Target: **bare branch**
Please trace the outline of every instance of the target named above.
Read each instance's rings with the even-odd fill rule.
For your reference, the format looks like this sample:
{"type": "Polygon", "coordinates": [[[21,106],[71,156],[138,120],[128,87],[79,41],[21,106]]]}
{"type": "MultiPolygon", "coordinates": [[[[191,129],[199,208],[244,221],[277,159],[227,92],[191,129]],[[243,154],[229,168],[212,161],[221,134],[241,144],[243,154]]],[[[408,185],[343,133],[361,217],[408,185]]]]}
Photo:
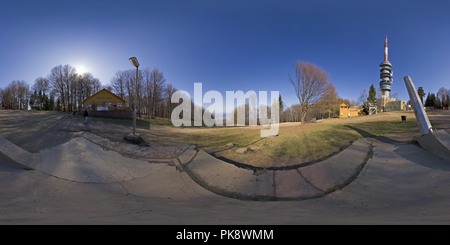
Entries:
{"type": "Polygon", "coordinates": [[[326,72],[313,64],[301,61],[296,63],[295,72],[295,78],[289,77],[289,81],[293,86],[300,103],[300,116],[301,122],[304,122],[309,106],[317,102],[326,92],[329,85],[328,76],[326,72]]]}

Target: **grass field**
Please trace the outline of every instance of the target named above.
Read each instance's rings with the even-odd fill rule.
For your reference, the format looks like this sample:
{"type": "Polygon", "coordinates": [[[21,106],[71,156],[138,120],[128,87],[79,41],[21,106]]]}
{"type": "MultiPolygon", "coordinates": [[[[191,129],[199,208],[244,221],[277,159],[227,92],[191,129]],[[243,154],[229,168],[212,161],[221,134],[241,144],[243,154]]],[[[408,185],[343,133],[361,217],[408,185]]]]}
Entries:
{"type": "MultiPolygon", "coordinates": [[[[197,128],[193,127],[177,128],[170,126],[162,126],[154,125],[153,119],[149,119],[151,126],[150,135],[146,138],[151,142],[156,142],[160,140],[169,141],[165,144],[176,143],[194,144],[199,148],[217,156],[237,162],[260,167],[278,167],[298,164],[323,158],[336,153],[343,149],[359,138],[366,137],[388,136],[406,141],[412,141],[418,130],[413,112],[389,112],[376,115],[342,119],[328,119],[313,123],[302,124],[296,123],[289,123],[281,124],[278,137],[260,138],[260,127],[225,127],[207,128],[203,127],[197,128]],[[152,131],[156,131],[165,137],[151,137],[152,131]],[[244,147],[248,150],[244,153],[237,153],[236,149],[244,147]],[[401,115],[407,115],[407,122],[401,122],[401,115]]],[[[158,119],[154,124],[166,125],[168,119],[158,119]]]]}

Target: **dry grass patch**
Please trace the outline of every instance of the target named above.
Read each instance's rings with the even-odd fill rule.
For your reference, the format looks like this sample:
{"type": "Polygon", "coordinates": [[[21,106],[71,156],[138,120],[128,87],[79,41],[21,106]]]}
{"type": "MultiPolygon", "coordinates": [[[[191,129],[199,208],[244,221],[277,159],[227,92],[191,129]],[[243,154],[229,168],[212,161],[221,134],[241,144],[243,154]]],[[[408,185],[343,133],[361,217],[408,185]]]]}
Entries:
{"type": "MultiPolygon", "coordinates": [[[[376,115],[345,119],[333,119],[323,120],[317,123],[310,123],[306,124],[292,123],[281,124],[279,135],[275,137],[265,138],[260,138],[260,127],[227,127],[205,128],[188,127],[184,128],[166,127],[153,127],[153,133],[159,129],[167,144],[173,143],[194,144],[199,148],[217,156],[236,162],[262,167],[278,167],[294,165],[316,160],[327,157],[340,151],[348,146],[357,139],[364,137],[389,136],[389,135],[406,134],[408,139],[412,139],[412,133],[418,131],[413,112],[391,112],[376,115]],[[400,116],[407,114],[407,123],[401,122],[400,116]],[[236,149],[244,148],[248,150],[244,153],[238,153],[236,149]]],[[[161,140],[160,136],[152,139],[161,140]]]]}

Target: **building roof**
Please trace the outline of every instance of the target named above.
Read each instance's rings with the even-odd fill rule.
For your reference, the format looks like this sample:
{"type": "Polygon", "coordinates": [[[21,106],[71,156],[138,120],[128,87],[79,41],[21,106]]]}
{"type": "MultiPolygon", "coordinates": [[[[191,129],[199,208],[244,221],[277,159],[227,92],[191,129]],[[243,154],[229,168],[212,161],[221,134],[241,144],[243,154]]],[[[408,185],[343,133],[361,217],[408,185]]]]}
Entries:
{"type": "Polygon", "coordinates": [[[125,103],[125,100],[121,98],[115,94],[106,89],[103,89],[83,101],[83,105],[95,104],[112,103],[125,103]]]}

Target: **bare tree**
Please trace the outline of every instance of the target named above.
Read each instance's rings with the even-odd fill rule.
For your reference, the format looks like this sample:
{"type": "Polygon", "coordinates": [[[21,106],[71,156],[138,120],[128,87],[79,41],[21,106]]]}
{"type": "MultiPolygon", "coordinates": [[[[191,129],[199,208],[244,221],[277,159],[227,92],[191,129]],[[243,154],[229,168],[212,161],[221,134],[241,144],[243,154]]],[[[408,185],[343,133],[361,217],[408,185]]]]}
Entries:
{"type": "MultiPolygon", "coordinates": [[[[359,103],[355,100],[350,100],[349,103],[350,106],[353,107],[358,107],[359,105],[359,103]]],[[[339,107],[338,110],[339,112],[339,107]]]]}
{"type": "Polygon", "coordinates": [[[75,103],[74,96],[75,98],[75,84],[77,76],[75,68],[67,64],[62,67],[62,75],[63,85],[65,88],[65,92],[66,102],[67,103],[63,104],[64,111],[73,111],[75,103]]]}
{"type": "Polygon", "coordinates": [[[293,120],[292,112],[291,107],[287,107],[284,111],[283,109],[281,120],[283,122],[292,122],[293,120]]]}
{"type": "Polygon", "coordinates": [[[128,69],[130,70],[121,71],[117,72],[111,81],[111,87],[113,88],[113,92],[125,100],[127,105],[131,107],[133,103],[135,95],[136,97],[137,106],[138,114],[146,110],[141,108],[145,107],[144,103],[140,103],[145,100],[144,96],[146,75],[145,74],[146,72],[142,70],[139,70],[139,83],[136,83],[136,69],[128,69]]]}
{"type": "Polygon", "coordinates": [[[391,98],[393,98],[397,100],[398,100],[398,94],[395,92],[394,91],[391,95],[391,98]]]}
{"type": "Polygon", "coordinates": [[[309,107],[320,99],[326,91],[329,83],[328,80],[328,76],[326,72],[313,64],[305,62],[297,62],[295,70],[295,78],[290,77],[289,79],[294,88],[300,103],[300,121],[304,123],[309,107]]]}
{"type": "Polygon", "coordinates": [[[16,81],[15,87],[16,86],[17,86],[17,90],[18,94],[17,93],[18,99],[19,109],[21,110],[25,110],[28,109],[29,99],[31,94],[29,88],[29,84],[24,81],[16,81]]]}
{"type": "Polygon", "coordinates": [[[11,82],[8,86],[3,89],[2,94],[2,107],[5,109],[14,110],[12,109],[17,109],[17,101],[16,97],[17,95],[17,91],[15,87],[11,82]]]}
{"type": "Polygon", "coordinates": [[[150,112],[152,107],[151,104],[152,102],[153,88],[151,80],[151,73],[148,69],[144,69],[142,72],[141,81],[143,93],[142,93],[144,104],[145,104],[143,110],[147,117],[150,117],[150,112]]]}
{"type": "Polygon", "coordinates": [[[54,90],[56,95],[60,98],[61,105],[63,111],[72,111],[73,109],[75,93],[75,88],[74,88],[76,81],[77,77],[75,68],[69,65],[60,65],[53,68],[52,69],[48,77],[50,83],[54,90]]]}
{"type": "Polygon", "coordinates": [[[4,96],[5,90],[1,88],[0,89],[0,109],[3,109],[4,107],[3,103],[4,99],[3,100],[4,96]]]}
{"type": "Polygon", "coordinates": [[[301,110],[300,107],[302,107],[298,104],[296,104],[291,106],[292,114],[292,121],[295,122],[299,122],[300,120],[301,115],[300,117],[301,110]]]}
{"type": "Polygon", "coordinates": [[[338,96],[335,88],[333,84],[329,83],[326,88],[320,99],[317,101],[318,113],[322,119],[325,115],[328,119],[329,118],[333,116],[337,113],[339,109],[339,105],[338,96]]]}
{"type": "Polygon", "coordinates": [[[72,90],[74,94],[73,96],[75,99],[75,108],[79,110],[80,112],[82,109],[82,105],[84,100],[96,93],[101,89],[101,84],[99,80],[100,79],[95,78],[91,73],[85,73],[81,75],[77,75],[73,85],[74,89],[72,90]]]}
{"type": "Polygon", "coordinates": [[[170,118],[172,112],[174,107],[173,106],[171,102],[171,99],[172,95],[178,90],[170,83],[165,86],[165,92],[164,92],[166,99],[165,98],[166,108],[166,112],[164,113],[164,117],[170,118]]]}
{"type": "Polygon", "coordinates": [[[117,72],[111,81],[112,92],[113,92],[123,99],[126,98],[126,89],[124,72],[120,71],[118,72],[117,72]]]}
{"type": "Polygon", "coordinates": [[[438,99],[440,102],[440,107],[444,107],[444,104],[446,104],[448,90],[446,88],[442,87],[440,87],[436,95],[438,99]]]}
{"type": "Polygon", "coordinates": [[[163,72],[156,68],[150,71],[148,68],[139,70],[139,81],[136,88],[135,78],[136,74],[134,69],[124,71],[120,71],[116,73],[110,84],[114,92],[127,101],[130,106],[136,93],[137,108],[140,113],[152,118],[159,117],[165,117],[170,118],[173,107],[170,101],[171,96],[177,91],[173,85],[169,84],[166,86],[163,72]]]}
{"type": "Polygon", "coordinates": [[[42,93],[48,93],[50,89],[50,81],[46,78],[40,77],[36,79],[32,87],[32,90],[38,91],[36,92],[42,91],[42,93]]]}
{"type": "Polygon", "coordinates": [[[49,103],[48,98],[48,97],[50,90],[50,82],[47,78],[40,77],[35,80],[33,86],[32,84],[31,92],[35,91],[34,92],[31,96],[30,100],[30,104],[33,109],[43,109],[45,103],[49,103]]]}
{"type": "Polygon", "coordinates": [[[135,95],[136,88],[135,81],[135,71],[134,69],[130,69],[130,70],[123,71],[122,74],[124,80],[126,93],[127,95],[126,99],[128,100],[128,105],[132,106],[135,95]]]}
{"type": "Polygon", "coordinates": [[[69,65],[60,65],[53,68],[48,76],[48,80],[50,85],[53,90],[51,94],[52,96],[56,96],[60,103],[63,111],[81,110],[82,102],[87,98],[100,90],[102,86],[99,79],[95,78],[91,73],[77,74],[76,69],[69,65]]]}
{"type": "Polygon", "coordinates": [[[367,90],[366,92],[365,88],[360,94],[360,96],[358,98],[357,103],[360,105],[364,105],[366,103],[368,96],[367,90]]]}
{"type": "Polygon", "coordinates": [[[2,105],[5,109],[18,110],[23,110],[28,109],[28,105],[30,97],[31,94],[29,89],[29,85],[24,81],[15,80],[10,83],[6,88],[2,90],[2,105]]]}
{"type": "Polygon", "coordinates": [[[446,102],[444,106],[448,109],[449,109],[450,103],[450,88],[448,89],[447,90],[446,102]]]}
{"type": "Polygon", "coordinates": [[[50,81],[51,86],[53,89],[61,104],[64,105],[66,104],[66,99],[67,101],[66,94],[66,88],[64,85],[63,71],[63,67],[64,66],[60,65],[53,68],[48,76],[48,80],[50,81]]]}
{"type": "Polygon", "coordinates": [[[152,83],[152,105],[151,118],[155,118],[157,110],[157,108],[162,99],[162,94],[164,87],[165,79],[163,73],[156,68],[152,70],[150,78],[152,83]]]}
{"type": "Polygon", "coordinates": [[[164,74],[156,68],[150,71],[148,68],[140,71],[140,85],[138,98],[141,102],[140,107],[143,113],[152,118],[159,117],[170,117],[172,108],[172,106],[170,102],[170,98],[167,99],[167,96],[171,97],[176,90],[171,84],[166,90],[164,74]],[[167,110],[168,107],[170,112],[168,114],[167,110]]]}

